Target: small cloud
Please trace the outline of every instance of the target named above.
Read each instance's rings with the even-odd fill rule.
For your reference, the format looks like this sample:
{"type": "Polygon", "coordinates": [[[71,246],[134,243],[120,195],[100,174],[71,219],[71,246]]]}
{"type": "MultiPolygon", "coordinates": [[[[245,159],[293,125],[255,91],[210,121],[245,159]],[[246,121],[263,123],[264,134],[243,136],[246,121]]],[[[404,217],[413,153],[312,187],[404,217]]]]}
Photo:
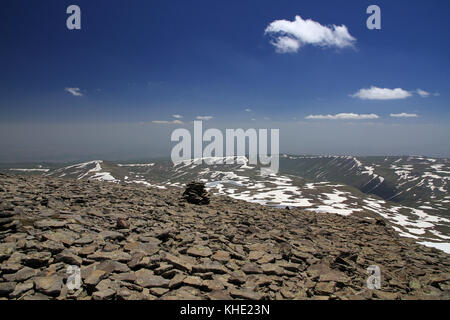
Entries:
{"type": "Polygon", "coordinates": [[[157,124],[185,124],[182,121],[178,120],[169,121],[163,120],[155,120],[153,121],[152,122],[152,123],[157,124]]]}
{"type": "Polygon", "coordinates": [[[256,119],[254,118],[252,118],[251,121],[256,121],[256,119]]]}
{"type": "Polygon", "coordinates": [[[440,94],[441,93],[437,92],[432,95],[434,96],[440,96],[440,94]]]}
{"type": "Polygon", "coordinates": [[[244,110],[247,112],[251,112],[253,110],[249,108],[248,108],[244,110]]]}
{"type": "Polygon", "coordinates": [[[430,93],[421,89],[417,89],[416,92],[419,95],[424,98],[425,98],[430,96],[430,93]]]}
{"type": "Polygon", "coordinates": [[[308,44],[323,47],[338,47],[336,48],[352,47],[356,41],[354,37],[350,35],[348,30],[345,25],[338,26],[334,25],[330,26],[325,26],[317,22],[310,19],[304,20],[301,16],[297,15],[294,21],[284,20],[274,20],[265,30],[265,34],[269,34],[273,36],[271,43],[276,49],[276,52],[281,53],[295,53],[303,46],[308,44]]]}
{"type": "Polygon", "coordinates": [[[66,87],[68,88],[63,89],[67,92],[73,95],[74,96],[83,96],[83,93],[80,92],[80,88],[70,88],[66,87]]]}
{"type": "Polygon", "coordinates": [[[400,118],[416,118],[419,116],[416,114],[400,113],[398,114],[390,114],[391,117],[400,118]]]}
{"type": "Polygon", "coordinates": [[[178,114],[174,114],[173,116],[172,114],[172,117],[178,119],[182,119],[183,117],[183,116],[178,114]]]}
{"type": "Polygon", "coordinates": [[[197,116],[196,119],[199,120],[209,121],[210,120],[214,118],[211,116],[197,116]]]}
{"type": "Polygon", "coordinates": [[[364,100],[389,100],[404,99],[412,96],[411,92],[405,90],[400,88],[392,89],[384,88],[380,88],[373,86],[368,89],[361,89],[356,93],[349,96],[356,98],[364,100]]]}
{"type": "Polygon", "coordinates": [[[305,118],[305,119],[322,120],[361,120],[374,119],[378,119],[379,117],[378,115],[374,114],[365,114],[345,113],[338,113],[340,114],[332,115],[310,115],[306,117],[305,118]]]}
{"type": "Polygon", "coordinates": [[[163,120],[155,120],[153,121],[152,122],[152,123],[159,124],[170,124],[171,122],[163,120]]]}

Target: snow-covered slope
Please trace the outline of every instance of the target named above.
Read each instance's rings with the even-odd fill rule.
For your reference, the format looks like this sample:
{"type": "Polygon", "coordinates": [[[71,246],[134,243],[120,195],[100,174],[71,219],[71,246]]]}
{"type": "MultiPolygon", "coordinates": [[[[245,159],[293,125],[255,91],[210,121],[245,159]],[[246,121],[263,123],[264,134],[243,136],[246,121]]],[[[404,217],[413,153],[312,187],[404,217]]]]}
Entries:
{"type": "Polygon", "coordinates": [[[401,235],[416,239],[418,242],[450,252],[450,220],[448,215],[450,198],[447,193],[447,185],[450,171],[447,159],[433,159],[421,157],[368,157],[364,158],[347,156],[291,156],[286,155],[281,157],[280,174],[264,176],[260,175],[260,167],[249,165],[246,157],[234,157],[234,164],[226,164],[226,158],[212,158],[180,162],[174,165],[169,161],[157,161],[145,163],[115,163],[97,160],[39,172],[46,175],[63,178],[88,179],[105,181],[115,183],[135,183],[150,187],[165,188],[169,186],[183,187],[185,183],[194,180],[204,181],[210,192],[250,202],[279,207],[295,207],[314,212],[324,212],[345,215],[356,215],[370,219],[382,217],[389,221],[401,235]]]}

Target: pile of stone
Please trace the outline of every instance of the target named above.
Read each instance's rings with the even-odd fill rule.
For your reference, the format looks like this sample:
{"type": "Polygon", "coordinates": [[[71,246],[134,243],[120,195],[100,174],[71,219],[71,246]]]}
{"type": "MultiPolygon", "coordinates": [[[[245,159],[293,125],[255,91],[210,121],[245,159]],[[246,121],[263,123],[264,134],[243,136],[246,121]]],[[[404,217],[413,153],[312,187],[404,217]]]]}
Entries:
{"type": "Polygon", "coordinates": [[[199,205],[206,205],[210,203],[209,195],[205,188],[205,184],[200,182],[191,182],[189,183],[188,183],[185,190],[183,194],[183,199],[189,203],[199,205]]]}

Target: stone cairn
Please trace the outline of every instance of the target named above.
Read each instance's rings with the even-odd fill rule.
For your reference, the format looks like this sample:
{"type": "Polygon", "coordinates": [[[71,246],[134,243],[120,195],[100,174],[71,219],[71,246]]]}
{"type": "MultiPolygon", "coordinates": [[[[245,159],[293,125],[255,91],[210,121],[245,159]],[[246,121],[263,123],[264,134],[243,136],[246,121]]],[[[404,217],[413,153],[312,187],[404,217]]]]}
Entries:
{"type": "Polygon", "coordinates": [[[188,183],[185,190],[183,194],[183,199],[189,203],[199,205],[206,205],[210,203],[209,195],[205,188],[205,184],[200,182],[191,182],[189,183],[188,183]]]}

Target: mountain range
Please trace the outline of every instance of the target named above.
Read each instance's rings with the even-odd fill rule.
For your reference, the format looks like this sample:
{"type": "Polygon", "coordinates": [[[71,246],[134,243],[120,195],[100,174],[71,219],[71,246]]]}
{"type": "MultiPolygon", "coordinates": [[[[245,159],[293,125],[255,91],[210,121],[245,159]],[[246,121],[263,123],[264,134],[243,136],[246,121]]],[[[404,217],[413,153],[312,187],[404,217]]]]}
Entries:
{"type": "Polygon", "coordinates": [[[402,236],[415,239],[419,243],[450,253],[450,197],[447,191],[450,174],[449,159],[432,158],[420,156],[359,157],[349,156],[306,156],[284,154],[280,156],[280,173],[263,176],[259,166],[249,165],[247,157],[243,156],[233,158],[235,164],[225,164],[225,158],[209,158],[210,164],[206,164],[204,159],[195,159],[174,164],[166,159],[121,162],[98,160],[73,164],[1,164],[0,172],[41,175],[82,180],[97,180],[121,184],[139,184],[154,188],[164,189],[171,186],[180,187],[193,180],[204,182],[210,192],[253,203],[282,208],[301,208],[307,211],[356,216],[368,219],[384,218],[402,236]]]}

